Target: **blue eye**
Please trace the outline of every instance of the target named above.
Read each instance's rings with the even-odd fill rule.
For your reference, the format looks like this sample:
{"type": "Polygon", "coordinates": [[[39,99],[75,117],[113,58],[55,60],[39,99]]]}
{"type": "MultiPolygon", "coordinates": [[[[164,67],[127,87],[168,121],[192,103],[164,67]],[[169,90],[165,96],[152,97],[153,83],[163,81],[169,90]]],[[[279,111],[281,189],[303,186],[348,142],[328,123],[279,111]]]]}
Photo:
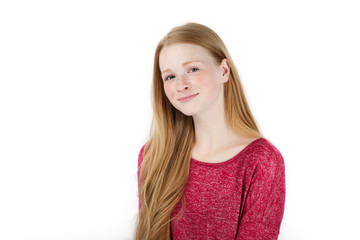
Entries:
{"type": "Polygon", "coordinates": [[[165,80],[170,80],[176,77],[174,75],[170,75],[166,77],[165,80]]]}
{"type": "Polygon", "coordinates": [[[199,70],[198,68],[192,68],[188,71],[191,72],[195,72],[199,70]]]}

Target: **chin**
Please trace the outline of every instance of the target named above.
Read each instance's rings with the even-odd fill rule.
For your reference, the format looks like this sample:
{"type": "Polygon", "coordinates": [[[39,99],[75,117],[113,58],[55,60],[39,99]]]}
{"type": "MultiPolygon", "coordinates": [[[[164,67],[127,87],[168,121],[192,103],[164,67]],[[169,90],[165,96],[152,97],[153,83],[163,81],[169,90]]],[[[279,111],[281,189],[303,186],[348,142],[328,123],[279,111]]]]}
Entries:
{"type": "Polygon", "coordinates": [[[197,112],[198,111],[187,109],[178,109],[180,112],[187,116],[192,116],[196,114],[197,112]]]}
{"type": "Polygon", "coordinates": [[[189,116],[193,116],[194,114],[195,113],[190,113],[182,112],[184,115],[189,116]]]}

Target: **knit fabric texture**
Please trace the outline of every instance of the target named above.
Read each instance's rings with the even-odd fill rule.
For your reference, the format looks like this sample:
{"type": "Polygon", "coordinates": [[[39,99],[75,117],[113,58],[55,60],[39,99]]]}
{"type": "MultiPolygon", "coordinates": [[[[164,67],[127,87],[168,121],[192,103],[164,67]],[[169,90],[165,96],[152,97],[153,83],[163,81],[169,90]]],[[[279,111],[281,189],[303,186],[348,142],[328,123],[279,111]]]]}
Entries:
{"type": "MultiPolygon", "coordinates": [[[[218,163],[208,163],[191,159],[189,176],[184,193],[186,204],[182,207],[180,201],[176,206],[171,215],[171,226],[172,240],[213,240],[217,239],[226,240],[270,240],[277,239],[284,211],[285,197],[285,171],[284,160],[278,149],[267,140],[263,138],[259,138],[248,145],[240,152],[229,160],[218,163]]],[[[142,147],[139,154],[138,165],[140,169],[144,147],[142,147]]]]}

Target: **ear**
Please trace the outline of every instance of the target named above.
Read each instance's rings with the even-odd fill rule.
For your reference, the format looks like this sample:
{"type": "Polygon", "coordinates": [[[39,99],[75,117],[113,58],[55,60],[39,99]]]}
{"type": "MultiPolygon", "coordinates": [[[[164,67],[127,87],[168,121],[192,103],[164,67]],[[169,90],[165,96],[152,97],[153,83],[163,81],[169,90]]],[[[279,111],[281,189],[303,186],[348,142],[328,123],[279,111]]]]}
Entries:
{"type": "Polygon", "coordinates": [[[220,65],[222,73],[222,76],[223,82],[227,82],[229,78],[230,74],[230,65],[227,59],[225,58],[224,58],[221,63],[220,65]]]}

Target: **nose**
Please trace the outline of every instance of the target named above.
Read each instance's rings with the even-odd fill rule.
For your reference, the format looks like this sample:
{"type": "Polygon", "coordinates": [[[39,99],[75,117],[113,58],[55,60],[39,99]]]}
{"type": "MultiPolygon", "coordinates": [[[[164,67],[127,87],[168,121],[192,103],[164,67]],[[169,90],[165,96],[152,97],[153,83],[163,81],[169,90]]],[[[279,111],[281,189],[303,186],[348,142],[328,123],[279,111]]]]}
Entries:
{"type": "Polygon", "coordinates": [[[182,75],[177,78],[177,84],[176,82],[177,86],[176,87],[178,92],[180,92],[184,90],[190,89],[191,87],[191,85],[188,78],[186,76],[182,75]]]}

